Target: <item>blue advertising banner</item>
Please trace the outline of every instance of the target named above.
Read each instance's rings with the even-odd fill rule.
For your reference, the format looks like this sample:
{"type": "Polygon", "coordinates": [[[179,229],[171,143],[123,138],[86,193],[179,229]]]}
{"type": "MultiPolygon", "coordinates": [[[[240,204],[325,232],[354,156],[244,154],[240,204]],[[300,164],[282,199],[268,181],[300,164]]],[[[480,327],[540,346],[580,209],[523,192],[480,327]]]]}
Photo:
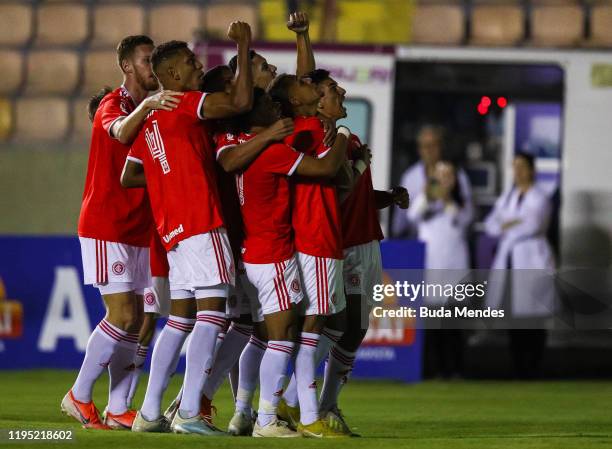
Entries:
{"type": "MultiPolygon", "coordinates": [[[[58,368],[75,369],[80,366],[90,333],[104,315],[104,309],[97,289],[84,285],[79,241],[76,237],[32,237],[0,236],[0,330],[0,369],[58,368]]],[[[370,322],[370,329],[362,347],[358,353],[353,377],[388,378],[413,382],[420,380],[422,335],[409,323],[403,328],[392,329],[381,325],[373,318],[370,322]]],[[[413,241],[390,241],[382,243],[383,264],[386,269],[405,268],[423,268],[424,248],[421,243],[413,241]]]]}

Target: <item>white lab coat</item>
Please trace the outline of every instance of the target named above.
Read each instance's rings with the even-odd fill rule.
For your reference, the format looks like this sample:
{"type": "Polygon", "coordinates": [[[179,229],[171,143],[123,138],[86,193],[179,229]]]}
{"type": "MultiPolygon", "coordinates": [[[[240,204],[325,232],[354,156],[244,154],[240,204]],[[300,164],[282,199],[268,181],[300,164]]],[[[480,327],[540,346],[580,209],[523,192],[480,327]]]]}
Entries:
{"type": "MultiPolygon", "coordinates": [[[[426,184],[426,171],[423,162],[417,162],[406,170],[402,176],[400,183],[402,187],[406,188],[411,198],[415,199],[425,190],[426,184]]],[[[392,232],[393,236],[401,236],[407,233],[412,237],[416,237],[417,233],[417,224],[402,210],[396,207],[392,225],[392,232]]],[[[469,179],[464,171],[460,167],[457,171],[457,180],[459,185],[459,189],[465,205],[471,210],[473,210],[471,187],[469,179]]]]}
{"type": "MultiPolygon", "coordinates": [[[[469,250],[466,238],[466,233],[473,217],[473,209],[465,203],[462,208],[457,205],[446,205],[440,200],[428,202],[425,193],[421,192],[414,200],[407,212],[409,220],[417,225],[418,231],[418,238],[425,243],[425,275],[424,280],[430,285],[438,284],[442,285],[462,283],[468,278],[470,265],[469,258],[469,250]]],[[[448,298],[428,295],[423,298],[424,304],[430,306],[441,306],[448,302],[448,298]]]]}
{"type": "Polygon", "coordinates": [[[467,229],[473,218],[473,209],[465,203],[462,208],[457,205],[447,206],[441,201],[428,202],[425,193],[423,192],[415,198],[413,203],[407,211],[408,219],[417,224],[419,240],[423,241],[426,246],[425,269],[434,269],[462,270],[469,268],[469,251],[466,236],[467,229]]]}
{"type": "Polygon", "coordinates": [[[526,192],[519,205],[519,191],[515,188],[506,191],[498,198],[492,211],[485,220],[485,230],[489,235],[499,237],[499,241],[487,287],[487,306],[500,309],[506,287],[507,268],[512,268],[512,303],[511,317],[543,317],[551,315],[555,305],[554,274],[555,263],[552,250],[546,238],[546,234],[550,219],[551,205],[549,198],[539,187],[533,186],[526,192]],[[520,219],[520,223],[502,232],[502,223],[520,219]]]}

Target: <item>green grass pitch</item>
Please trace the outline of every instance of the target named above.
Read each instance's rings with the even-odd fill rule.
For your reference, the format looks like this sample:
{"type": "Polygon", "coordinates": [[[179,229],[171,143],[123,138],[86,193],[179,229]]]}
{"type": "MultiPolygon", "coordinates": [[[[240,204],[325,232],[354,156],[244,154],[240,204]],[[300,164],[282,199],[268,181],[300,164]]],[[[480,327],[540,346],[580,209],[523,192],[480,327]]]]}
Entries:
{"type": "MultiPolygon", "coordinates": [[[[189,448],[210,446],[216,449],[265,447],[269,449],[326,446],[332,448],[395,448],[399,447],[432,449],[443,448],[461,449],[560,448],[612,448],[612,382],[535,382],[531,383],[468,381],[444,382],[426,382],[414,385],[386,382],[350,382],[343,393],[341,404],[349,422],[363,437],[340,440],[275,440],[248,438],[204,438],[188,435],[135,434],[119,431],[107,432],[82,430],[78,424],[60,413],[59,402],[77,374],[71,371],[17,371],[0,373],[0,429],[74,429],[76,442],[11,443],[8,447],[65,448],[75,447],[127,449],[132,448],[189,448]]],[[[226,426],[233,410],[229,388],[225,384],[214,401],[219,413],[214,422],[222,428],[226,426]]],[[[104,407],[107,382],[106,376],[96,385],[95,400],[100,409],[104,407]]],[[[166,404],[178,390],[180,377],[176,375],[166,396],[166,404]]],[[[141,402],[147,379],[143,376],[136,403],[141,402]]],[[[6,438],[0,446],[7,444],[6,438]]]]}

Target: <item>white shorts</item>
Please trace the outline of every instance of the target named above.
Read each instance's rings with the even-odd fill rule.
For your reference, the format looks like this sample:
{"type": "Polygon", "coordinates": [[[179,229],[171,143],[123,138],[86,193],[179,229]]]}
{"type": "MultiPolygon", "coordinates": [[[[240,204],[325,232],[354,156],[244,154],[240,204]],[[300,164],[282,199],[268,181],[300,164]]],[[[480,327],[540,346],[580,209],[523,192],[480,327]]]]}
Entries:
{"type": "Polygon", "coordinates": [[[248,279],[256,291],[257,302],[252,301],[252,306],[253,320],[257,322],[263,321],[263,316],[290,309],[292,304],[298,304],[303,298],[296,258],[293,257],[281,263],[259,264],[244,263],[248,279]]]}
{"type": "Polygon", "coordinates": [[[166,317],[169,315],[170,303],[170,294],[169,279],[166,277],[153,276],[151,286],[144,290],[144,313],[154,313],[166,317]]]}
{"type": "Polygon", "coordinates": [[[235,286],[230,289],[230,293],[227,302],[226,313],[229,318],[238,318],[243,315],[251,315],[253,320],[261,315],[261,322],[263,319],[260,310],[259,304],[257,300],[257,291],[248,279],[244,265],[241,261],[237,263],[235,286]]]}
{"type": "MultiPolygon", "coordinates": [[[[169,275],[170,288],[173,292],[181,290],[194,292],[199,289],[221,285],[229,286],[234,284],[235,275],[232,254],[227,234],[224,228],[217,228],[207,233],[195,235],[182,240],[167,253],[170,268],[169,275]]],[[[172,299],[179,299],[174,296],[172,292],[172,299]]]]}
{"type": "Polygon", "coordinates": [[[364,295],[368,305],[372,306],[374,304],[373,297],[373,289],[375,284],[382,284],[382,265],[380,249],[380,244],[377,240],[368,243],[351,247],[344,250],[344,266],[343,270],[344,286],[347,295],[364,295]]]}
{"type": "Polygon", "coordinates": [[[84,237],[79,237],[81,249],[85,284],[90,284],[99,289],[102,295],[134,291],[138,294],[143,294],[145,288],[151,285],[149,259],[149,247],[138,247],[116,242],[107,241],[84,237]]]}
{"type": "Polygon", "coordinates": [[[302,316],[315,315],[332,315],[341,311],[346,307],[346,303],[343,284],[342,273],[343,260],[313,256],[297,252],[298,264],[304,290],[304,300],[300,308],[302,316]]]}

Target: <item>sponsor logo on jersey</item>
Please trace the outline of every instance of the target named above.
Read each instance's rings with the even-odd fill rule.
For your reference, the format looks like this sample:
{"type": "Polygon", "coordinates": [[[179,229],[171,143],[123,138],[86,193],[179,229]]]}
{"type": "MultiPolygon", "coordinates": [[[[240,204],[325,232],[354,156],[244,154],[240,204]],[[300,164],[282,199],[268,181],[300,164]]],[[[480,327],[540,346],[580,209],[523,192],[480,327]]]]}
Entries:
{"type": "Polygon", "coordinates": [[[154,160],[158,160],[162,169],[163,175],[168,174],[171,170],[167,159],[166,152],[163,140],[159,130],[159,128],[157,120],[152,120],[152,130],[148,129],[145,129],[145,138],[147,145],[154,160]]]}
{"type": "Polygon", "coordinates": [[[112,270],[115,275],[123,275],[125,272],[125,266],[122,262],[118,261],[112,264],[112,270]]]}
{"type": "Polygon", "coordinates": [[[18,300],[7,299],[6,291],[2,280],[0,277],[0,339],[18,338],[22,336],[23,332],[23,305],[18,300]]]}
{"type": "Polygon", "coordinates": [[[185,231],[184,230],[182,223],[179,226],[163,237],[163,242],[168,243],[174,238],[185,231]]]}
{"type": "Polygon", "coordinates": [[[149,305],[153,305],[155,302],[155,297],[153,293],[148,291],[144,297],[144,302],[149,305]]]}

